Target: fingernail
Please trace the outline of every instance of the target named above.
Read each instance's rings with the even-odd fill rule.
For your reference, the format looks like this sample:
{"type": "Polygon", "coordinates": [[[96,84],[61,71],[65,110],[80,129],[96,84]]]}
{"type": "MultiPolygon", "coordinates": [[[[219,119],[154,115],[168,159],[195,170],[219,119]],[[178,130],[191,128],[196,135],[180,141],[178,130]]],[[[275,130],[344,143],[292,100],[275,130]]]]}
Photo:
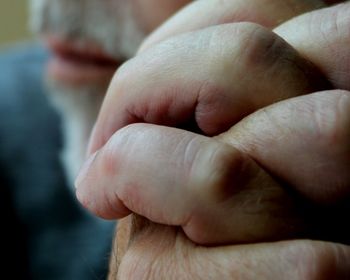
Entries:
{"type": "Polygon", "coordinates": [[[88,157],[94,152],[93,149],[93,142],[94,142],[93,140],[96,128],[96,122],[93,126],[93,127],[90,134],[89,141],[87,147],[86,153],[86,157],[88,157]]]}
{"type": "Polygon", "coordinates": [[[96,151],[95,153],[88,157],[88,158],[83,164],[78,173],[77,177],[75,181],[75,188],[77,189],[79,187],[86,177],[91,166],[94,161],[95,160],[97,155],[99,151],[96,151]]]}

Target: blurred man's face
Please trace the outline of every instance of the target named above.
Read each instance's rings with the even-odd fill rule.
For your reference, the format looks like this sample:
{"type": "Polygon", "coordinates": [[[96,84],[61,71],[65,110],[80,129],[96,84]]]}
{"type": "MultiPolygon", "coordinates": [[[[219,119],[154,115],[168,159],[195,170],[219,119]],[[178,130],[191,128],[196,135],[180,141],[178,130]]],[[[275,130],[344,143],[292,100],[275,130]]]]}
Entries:
{"type": "Polygon", "coordinates": [[[181,7],[191,1],[185,0],[66,0],[30,0],[32,13],[32,25],[37,32],[42,35],[44,39],[53,52],[54,56],[49,65],[49,75],[52,80],[71,85],[104,84],[110,79],[115,70],[122,61],[132,56],[145,36],[181,7]]]}

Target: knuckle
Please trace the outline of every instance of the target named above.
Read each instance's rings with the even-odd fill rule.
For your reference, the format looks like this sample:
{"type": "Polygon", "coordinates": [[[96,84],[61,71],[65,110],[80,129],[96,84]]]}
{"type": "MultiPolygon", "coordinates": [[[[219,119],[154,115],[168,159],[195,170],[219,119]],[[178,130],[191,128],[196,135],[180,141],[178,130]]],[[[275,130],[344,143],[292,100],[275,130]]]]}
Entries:
{"type": "Polygon", "coordinates": [[[208,160],[208,164],[211,168],[207,174],[207,184],[209,199],[212,202],[221,202],[229,199],[243,187],[248,173],[251,175],[249,161],[239,151],[228,145],[223,145],[221,144],[213,151],[208,160]]]}
{"type": "Polygon", "coordinates": [[[254,27],[245,36],[247,36],[245,40],[242,41],[241,49],[241,53],[244,54],[245,61],[248,66],[255,66],[258,64],[266,63],[266,61],[273,61],[279,56],[277,55],[283,51],[282,44],[283,41],[272,33],[261,27],[254,27]]]}
{"type": "MultiPolygon", "coordinates": [[[[192,160],[192,164],[189,178],[194,180],[195,191],[197,191],[199,196],[204,194],[203,189],[207,189],[214,185],[221,183],[223,173],[221,172],[223,168],[225,168],[223,163],[221,160],[224,154],[221,150],[221,147],[215,142],[211,142],[209,143],[205,142],[200,144],[196,147],[195,154],[191,155],[192,160]]],[[[192,182],[189,183],[191,186],[192,182]]]]}
{"type": "Polygon", "coordinates": [[[276,62],[292,54],[292,49],[285,41],[269,30],[256,24],[244,23],[237,26],[238,39],[236,39],[237,45],[235,47],[235,51],[239,59],[245,68],[252,70],[258,67],[263,67],[267,69],[272,66],[276,64],[276,62]]]}
{"type": "Polygon", "coordinates": [[[210,244],[213,242],[213,238],[209,232],[211,225],[209,225],[205,222],[203,218],[203,214],[201,215],[197,213],[193,213],[190,217],[186,223],[183,227],[183,229],[187,237],[193,242],[200,245],[205,245],[210,244]]]}
{"type": "Polygon", "coordinates": [[[222,67],[232,67],[233,61],[241,61],[243,55],[250,54],[258,60],[258,55],[255,54],[254,47],[258,45],[261,40],[268,32],[263,27],[253,23],[247,23],[233,23],[211,27],[204,33],[208,35],[205,40],[206,48],[210,50],[215,60],[212,61],[213,65],[222,65],[222,67]],[[220,64],[216,63],[217,59],[220,59],[220,64]]]}
{"type": "MultiPolygon", "coordinates": [[[[237,77],[241,77],[242,81],[252,82],[247,79],[254,75],[255,78],[265,82],[259,83],[259,87],[255,87],[252,83],[250,86],[254,91],[258,91],[262,93],[255,98],[257,103],[266,102],[266,96],[265,92],[275,95],[279,98],[293,96],[312,91],[314,88],[325,87],[325,82],[321,82],[319,78],[320,75],[313,65],[301,57],[296,50],[280,37],[271,31],[261,26],[251,23],[236,23],[227,27],[217,28],[217,34],[211,38],[212,46],[219,41],[224,45],[220,48],[215,48],[220,51],[215,56],[221,60],[219,74],[224,77],[227,76],[227,72],[237,77]],[[271,76],[276,82],[272,88],[271,84],[271,76]]],[[[216,59],[213,63],[217,63],[216,59]]]]}

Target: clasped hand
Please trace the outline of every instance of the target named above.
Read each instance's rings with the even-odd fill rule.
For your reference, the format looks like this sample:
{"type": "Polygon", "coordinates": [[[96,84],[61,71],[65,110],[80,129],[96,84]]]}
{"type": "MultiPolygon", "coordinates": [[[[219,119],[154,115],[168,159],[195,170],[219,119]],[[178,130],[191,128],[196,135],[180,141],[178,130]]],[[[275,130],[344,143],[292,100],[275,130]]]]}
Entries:
{"type": "MultiPolygon", "coordinates": [[[[232,245],[245,243],[273,241],[294,238],[313,238],[341,242],[340,225],[334,220],[343,220],[348,208],[350,185],[350,130],[350,58],[349,45],[350,3],[343,4],[310,12],[280,24],[295,15],[320,7],[321,2],[293,0],[294,10],[279,1],[270,1],[265,5],[250,5],[244,1],[225,1],[226,7],[220,6],[214,1],[196,1],[177,14],[146,40],[135,57],[120,68],[113,78],[92,135],[89,151],[92,155],[82,169],[77,180],[77,196],[84,206],[99,216],[110,219],[122,218],[134,213],[144,217],[132,216],[120,223],[118,232],[119,276],[123,279],[169,279],[169,273],[175,279],[287,279],[348,279],[350,272],[350,250],[348,246],[329,242],[298,240],[250,245],[232,245]],[[201,10],[203,17],[194,16],[201,10]]],[[[112,261],[112,272],[117,263],[112,261]]]]}

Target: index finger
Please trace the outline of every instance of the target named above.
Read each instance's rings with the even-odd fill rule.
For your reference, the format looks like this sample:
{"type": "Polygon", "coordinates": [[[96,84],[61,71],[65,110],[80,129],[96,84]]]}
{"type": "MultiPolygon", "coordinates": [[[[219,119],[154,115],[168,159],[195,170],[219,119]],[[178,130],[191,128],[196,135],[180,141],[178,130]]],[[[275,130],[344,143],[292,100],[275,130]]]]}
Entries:
{"type": "Polygon", "coordinates": [[[183,126],[194,123],[205,135],[215,135],[227,129],[244,117],[258,109],[280,100],[329,88],[327,81],[313,65],[304,59],[287,43],[271,31],[261,26],[250,23],[232,23],[208,28],[169,39],[130,60],[119,69],[111,83],[104,101],[91,139],[90,152],[95,151],[103,145],[115,131],[131,123],[142,122],[172,126],[183,126]]]}
{"type": "Polygon", "coordinates": [[[159,42],[176,35],[187,32],[201,29],[207,27],[222,24],[236,22],[253,22],[269,28],[272,28],[285,21],[295,16],[325,6],[322,0],[290,0],[286,1],[266,0],[224,0],[207,0],[203,1],[195,1],[185,7],[167,21],[147,38],[138,51],[141,52],[153,46],[159,42]]]}

